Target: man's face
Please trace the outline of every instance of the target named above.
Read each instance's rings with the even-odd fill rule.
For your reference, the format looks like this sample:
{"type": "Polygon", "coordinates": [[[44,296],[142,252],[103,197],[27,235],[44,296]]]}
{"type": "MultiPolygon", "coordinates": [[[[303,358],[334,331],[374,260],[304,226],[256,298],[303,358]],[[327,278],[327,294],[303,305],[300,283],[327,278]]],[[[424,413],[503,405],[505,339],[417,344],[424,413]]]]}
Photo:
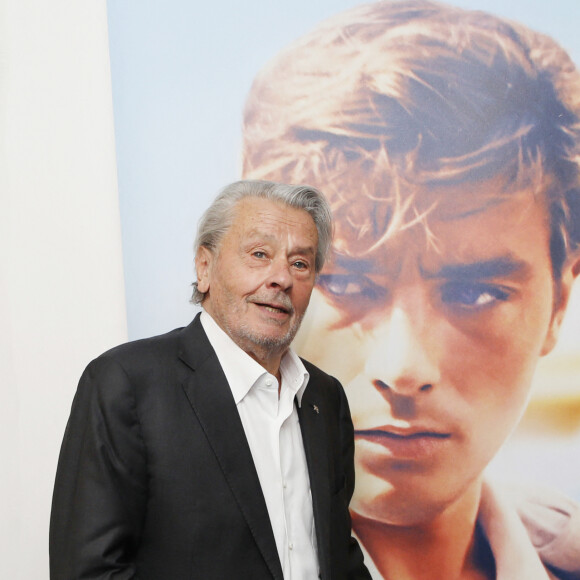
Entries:
{"type": "Polygon", "coordinates": [[[277,354],[284,352],[295,335],[308,304],[315,280],[315,260],[318,238],[314,221],[306,211],[259,198],[246,198],[237,204],[233,223],[223,238],[217,251],[213,253],[206,248],[201,248],[196,258],[199,291],[208,293],[202,305],[238,345],[253,357],[262,360],[257,354],[265,351],[277,354]]]}
{"type": "MultiPolygon", "coordinates": [[[[297,342],[298,351],[343,379],[349,398],[355,430],[357,486],[351,506],[355,513],[380,521],[400,525],[424,523],[467,496],[476,497],[482,471],[519,420],[527,402],[533,372],[539,357],[552,350],[563,306],[556,305],[549,250],[549,229],[545,207],[529,193],[524,193],[478,211],[452,216],[442,210],[428,218],[429,237],[422,226],[415,226],[394,236],[363,258],[336,258],[323,272],[313,297],[312,316],[308,316],[297,342]]],[[[459,189],[448,196],[465,194],[459,189]]]]}

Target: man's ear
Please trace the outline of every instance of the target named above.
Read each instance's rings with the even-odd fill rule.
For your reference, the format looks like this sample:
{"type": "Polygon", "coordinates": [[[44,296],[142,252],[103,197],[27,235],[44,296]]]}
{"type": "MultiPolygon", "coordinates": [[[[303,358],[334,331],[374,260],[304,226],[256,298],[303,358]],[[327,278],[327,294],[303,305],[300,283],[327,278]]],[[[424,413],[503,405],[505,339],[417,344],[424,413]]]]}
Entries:
{"type": "Polygon", "coordinates": [[[198,250],[195,259],[195,266],[197,278],[197,288],[199,292],[204,293],[208,292],[210,285],[210,273],[213,257],[211,250],[204,246],[201,246],[198,250]]]}
{"type": "Polygon", "coordinates": [[[567,309],[572,289],[575,281],[578,277],[580,273],[580,252],[575,252],[566,262],[562,270],[562,274],[560,280],[555,289],[556,295],[556,300],[550,325],[541,353],[542,357],[552,351],[557,341],[562,323],[567,309]]]}

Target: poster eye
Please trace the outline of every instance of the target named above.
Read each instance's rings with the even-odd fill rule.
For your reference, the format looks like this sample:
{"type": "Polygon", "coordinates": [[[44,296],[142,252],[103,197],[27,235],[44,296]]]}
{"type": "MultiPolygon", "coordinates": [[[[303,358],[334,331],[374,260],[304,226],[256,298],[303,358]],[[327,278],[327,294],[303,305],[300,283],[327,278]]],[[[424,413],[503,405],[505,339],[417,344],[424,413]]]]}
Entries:
{"type": "Polygon", "coordinates": [[[453,305],[466,308],[477,308],[489,306],[499,301],[506,301],[509,297],[509,292],[497,286],[483,283],[451,282],[444,285],[441,290],[441,299],[443,303],[453,306],[453,305]]]}
{"type": "Polygon", "coordinates": [[[386,290],[373,282],[364,275],[338,274],[328,274],[320,276],[318,284],[325,293],[338,299],[354,299],[377,300],[382,299],[386,294],[386,290]]]}

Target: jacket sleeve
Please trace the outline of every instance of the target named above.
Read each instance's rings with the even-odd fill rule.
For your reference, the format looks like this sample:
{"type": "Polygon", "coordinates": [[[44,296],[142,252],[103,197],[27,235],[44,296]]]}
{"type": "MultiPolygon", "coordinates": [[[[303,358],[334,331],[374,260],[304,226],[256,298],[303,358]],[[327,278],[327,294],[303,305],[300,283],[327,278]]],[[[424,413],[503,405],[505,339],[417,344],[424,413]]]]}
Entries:
{"type": "Polygon", "coordinates": [[[74,399],[59,458],[51,511],[49,548],[51,580],[113,579],[123,580],[136,578],[134,560],[143,525],[147,498],[146,453],[138,418],[135,389],[122,367],[112,358],[104,356],[90,363],[82,376],[74,399]]]}
{"type": "MultiPolygon", "coordinates": [[[[343,463],[343,468],[345,479],[345,488],[347,495],[347,503],[349,503],[354,492],[355,480],[354,451],[354,429],[347,399],[342,386],[337,380],[340,394],[341,448],[343,463]]],[[[347,579],[352,580],[371,580],[371,576],[363,561],[364,559],[361,549],[356,539],[351,535],[349,542],[348,567],[347,579]]]]}

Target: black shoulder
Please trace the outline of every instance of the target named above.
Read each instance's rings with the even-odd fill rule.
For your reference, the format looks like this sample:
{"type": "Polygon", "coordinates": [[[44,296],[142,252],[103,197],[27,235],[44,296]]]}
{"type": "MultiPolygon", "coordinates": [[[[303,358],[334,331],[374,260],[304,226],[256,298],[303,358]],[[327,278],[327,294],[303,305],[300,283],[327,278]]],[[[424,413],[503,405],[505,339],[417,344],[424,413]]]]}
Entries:
{"type": "Polygon", "coordinates": [[[133,359],[138,359],[142,361],[145,357],[157,354],[164,352],[176,350],[180,336],[185,328],[181,327],[163,334],[146,338],[130,341],[114,347],[101,354],[97,359],[113,359],[119,361],[129,361],[133,359]]]}
{"type": "Polygon", "coordinates": [[[301,357],[300,359],[304,365],[310,376],[312,381],[313,379],[324,382],[333,383],[333,384],[338,383],[338,380],[318,367],[306,360],[301,357]]]}

